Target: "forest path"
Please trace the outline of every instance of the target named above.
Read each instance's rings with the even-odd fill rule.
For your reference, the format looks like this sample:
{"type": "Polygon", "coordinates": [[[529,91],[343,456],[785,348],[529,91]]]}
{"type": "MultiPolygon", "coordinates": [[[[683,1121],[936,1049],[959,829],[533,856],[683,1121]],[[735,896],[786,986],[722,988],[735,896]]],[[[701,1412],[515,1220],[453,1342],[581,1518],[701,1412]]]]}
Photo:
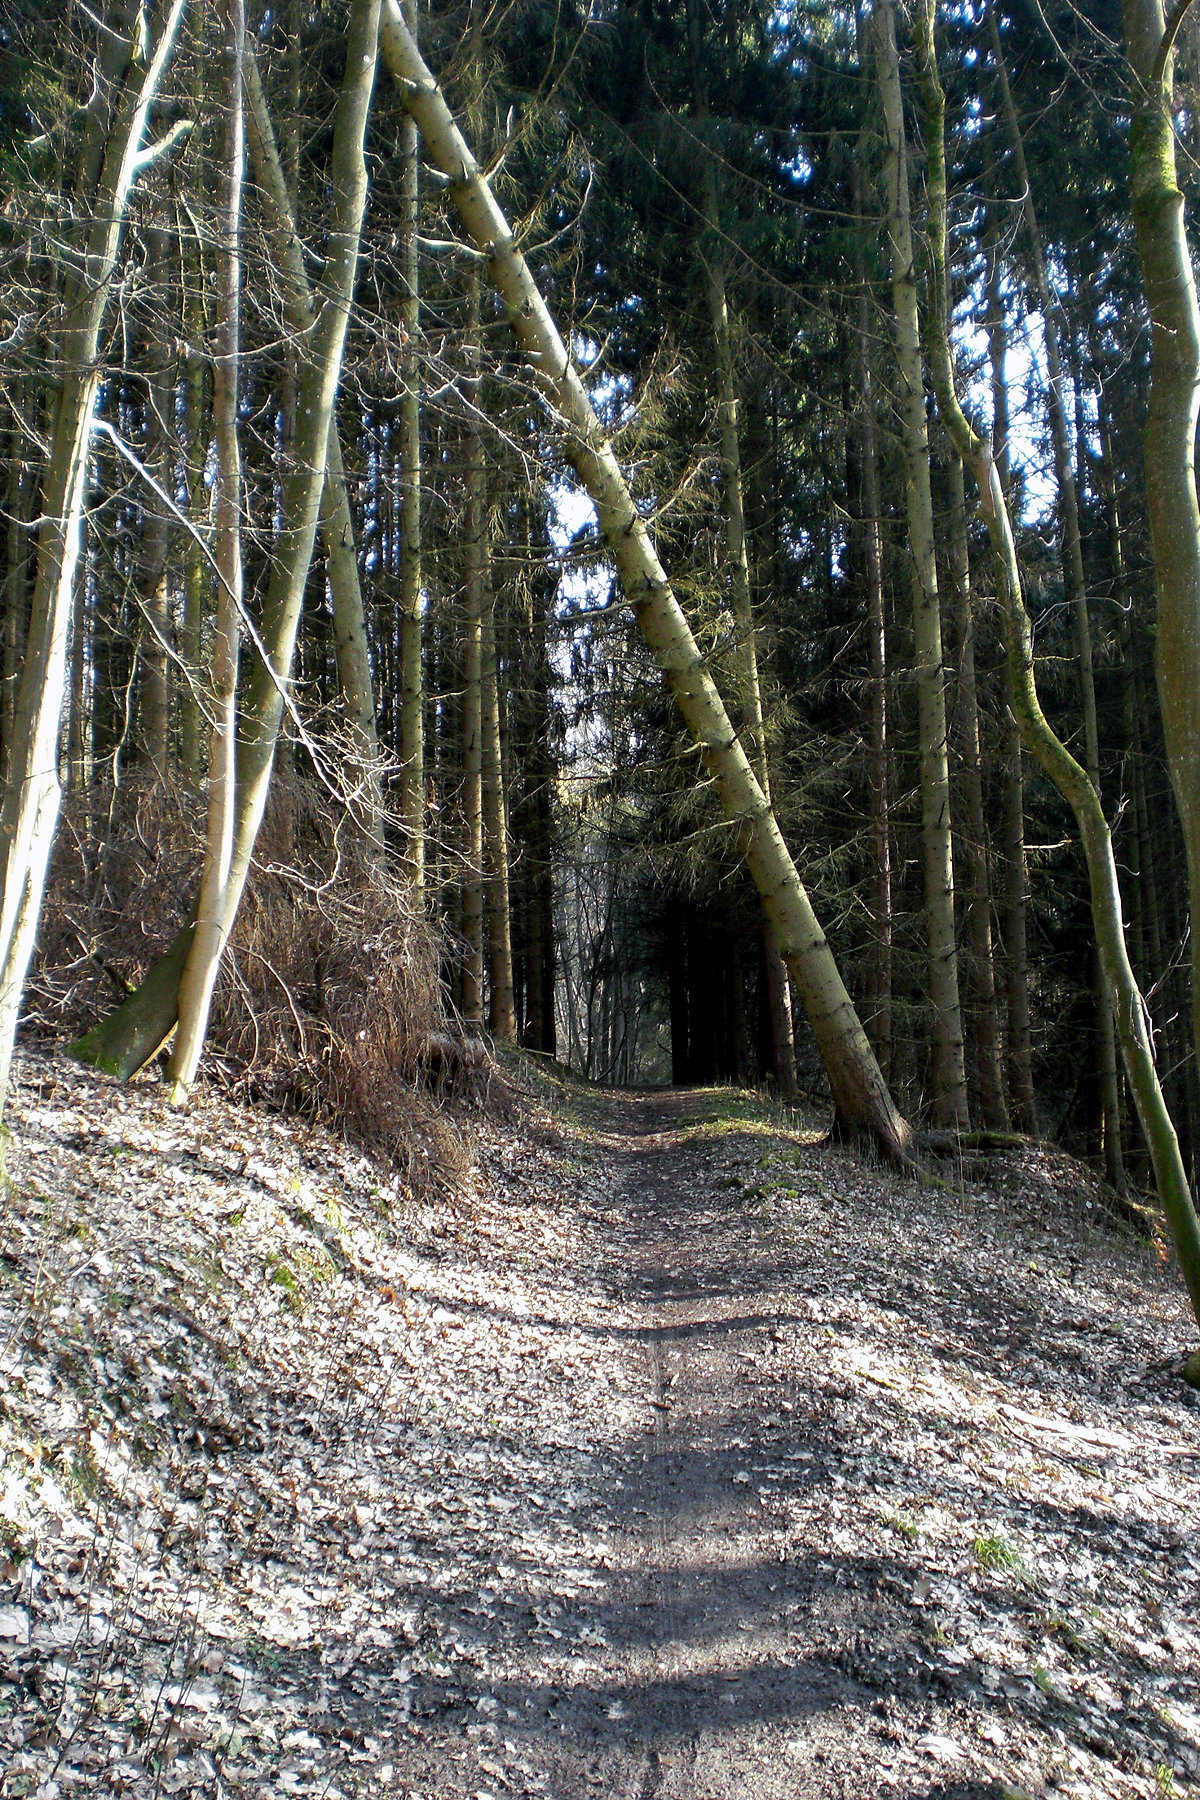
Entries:
{"type": "MultiPolygon", "coordinates": [[[[596,1742],[593,1782],[614,1795],[751,1797],[863,1791],[864,1760],[839,1713],[858,1692],[837,1660],[867,1623],[835,1578],[815,1581],[810,1557],[788,1560],[782,1551],[779,1479],[801,1474],[812,1434],[799,1418],[778,1355],[786,1327],[796,1327],[797,1257],[759,1201],[746,1205],[745,1176],[735,1172],[725,1143],[704,1132],[714,1110],[712,1093],[679,1091],[626,1098],[627,1131],[609,1138],[617,1174],[604,1280],[639,1322],[629,1381],[647,1411],[642,1444],[609,1449],[625,1512],[613,1564],[627,1591],[620,1633],[624,1667],[607,1671],[606,1692],[619,1691],[596,1742]],[[812,1652],[823,1635],[831,1647],[826,1659],[812,1652]],[[816,1633],[794,1629],[801,1618],[819,1624],[816,1633]]],[[[564,1793],[587,1791],[564,1767],[559,1780],[564,1793]]],[[[872,1633],[882,1646],[889,1624],[878,1616],[872,1633]]]]}
{"type": "Polygon", "coordinates": [[[154,1082],[122,1087],[52,1056],[19,1059],[0,1240],[0,1795],[230,1796],[232,1800],[504,1800],[783,1800],[895,1794],[918,1800],[1057,1794],[1087,1800],[1193,1794],[1200,1765],[1200,1412],[1175,1371],[1190,1334],[1173,1271],[1098,1220],[1095,1190],[1068,1159],[1032,1148],[935,1189],[897,1180],[729,1089],[607,1094],[536,1069],[509,1122],[476,1115],[476,1163],[436,1200],[327,1132],[208,1096],[180,1114],[154,1082]]]}

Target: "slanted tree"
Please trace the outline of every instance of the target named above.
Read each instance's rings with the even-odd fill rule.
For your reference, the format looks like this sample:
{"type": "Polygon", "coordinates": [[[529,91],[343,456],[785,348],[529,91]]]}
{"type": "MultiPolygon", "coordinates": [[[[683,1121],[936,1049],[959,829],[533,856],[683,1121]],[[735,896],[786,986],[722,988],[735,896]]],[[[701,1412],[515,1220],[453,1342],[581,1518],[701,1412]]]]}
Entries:
{"type": "Polygon", "coordinates": [[[564,451],[589,492],[634,612],[713,778],[727,816],[735,824],[745,858],[779,934],[782,951],[804,1000],[828,1077],[839,1122],[850,1135],[872,1137],[888,1156],[908,1160],[912,1134],[893,1102],[770,807],[730,721],[584,387],[503,214],[407,28],[396,0],[384,0],[381,40],[385,59],[420,127],[427,154],[449,179],[452,197],[501,294],[520,346],[566,428],[564,451]]]}

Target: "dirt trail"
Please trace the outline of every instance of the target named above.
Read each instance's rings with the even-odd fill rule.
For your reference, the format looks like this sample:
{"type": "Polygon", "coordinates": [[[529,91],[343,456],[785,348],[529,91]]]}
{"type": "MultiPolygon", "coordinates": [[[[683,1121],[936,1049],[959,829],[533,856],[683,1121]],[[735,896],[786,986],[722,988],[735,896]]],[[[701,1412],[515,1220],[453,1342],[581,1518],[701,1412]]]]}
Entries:
{"type": "MultiPolygon", "coordinates": [[[[869,1643],[873,1654],[905,1642],[887,1598],[842,1568],[783,1551],[779,1510],[814,1455],[810,1421],[798,1409],[778,1350],[796,1325],[797,1257],[767,1219],[745,1214],[741,1181],[731,1174],[728,1151],[685,1129],[705,1107],[693,1093],[629,1097],[626,1132],[606,1139],[615,1177],[606,1229],[595,1244],[599,1280],[635,1323],[616,1356],[626,1367],[615,1377],[638,1395],[646,1413],[641,1442],[598,1445],[597,1486],[617,1500],[604,1632],[609,1650],[602,1667],[538,1697],[551,1731],[541,1744],[552,1791],[565,1796],[595,1791],[638,1800],[869,1793],[887,1785],[864,1710],[874,1696],[845,1672],[857,1646],[869,1643]]],[[[946,1796],[982,1792],[969,1781],[936,1785],[946,1796]]]]}
{"type": "Polygon", "coordinates": [[[8,1208],[0,1215],[0,1498],[0,1796],[97,1793],[482,1800],[518,1793],[550,1800],[816,1800],[880,1794],[928,1797],[1189,1795],[1200,1767],[1200,1437],[1195,1397],[1173,1373],[1189,1335],[1175,1280],[1153,1255],[1099,1223],[1093,1192],[1049,1153],[1030,1151],[941,1190],[899,1183],[800,1131],[771,1128],[748,1098],[718,1091],[596,1096],[542,1082],[543,1102],[513,1127],[479,1126],[483,1173],[457,1210],[406,1203],[399,1183],[324,1134],[210,1101],[181,1118],[153,1087],[120,1090],[68,1065],[32,1057],[19,1070],[8,1208]]]}

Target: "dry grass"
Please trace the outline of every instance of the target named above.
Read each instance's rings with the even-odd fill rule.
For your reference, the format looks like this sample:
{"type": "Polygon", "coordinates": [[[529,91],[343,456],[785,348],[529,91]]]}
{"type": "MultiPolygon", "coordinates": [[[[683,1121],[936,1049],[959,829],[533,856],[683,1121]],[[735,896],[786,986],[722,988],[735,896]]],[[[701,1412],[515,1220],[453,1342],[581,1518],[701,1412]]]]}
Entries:
{"type": "MultiPolygon", "coordinates": [[[[292,777],[276,780],[248,885],[215,996],[204,1068],[206,1077],[247,1098],[334,1124],[356,1142],[388,1156],[418,1188],[460,1174],[468,1154],[452,1103],[484,1099],[495,1065],[464,1040],[447,1013],[439,972],[444,946],[436,926],[414,904],[409,884],[392,869],[363,866],[344,820],[317,784],[292,777]]],[[[203,827],[202,797],[181,787],[130,781],[116,797],[100,788],[67,801],[46,901],[37,965],[30,983],[27,1029],[60,1039],[79,1036],[138,983],[181,926],[199,877],[203,827]]]]}

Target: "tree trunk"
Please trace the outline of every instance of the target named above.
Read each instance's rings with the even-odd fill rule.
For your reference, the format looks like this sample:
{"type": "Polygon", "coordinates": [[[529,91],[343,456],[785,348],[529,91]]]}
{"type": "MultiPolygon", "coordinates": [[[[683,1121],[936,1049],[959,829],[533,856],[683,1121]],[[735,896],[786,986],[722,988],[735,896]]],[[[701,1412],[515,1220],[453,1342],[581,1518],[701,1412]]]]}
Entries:
{"type": "Polygon", "coordinates": [[[466,505],[462,644],[463,668],[461,735],[462,771],[461,803],[463,824],[461,897],[463,954],[462,977],[462,1012],[468,1025],[477,1029],[483,1022],[483,957],[482,676],[482,635],[488,577],[486,532],[487,500],[480,418],[480,283],[473,264],[467,274],[468,317],[465,358],[468,373],[464,380],[466,472],[466,505]]]}
{"type": "MultiPolygon", "coordinates": [[[[1085,732],[1085,764],[1092,786],[1100,793],[1099,753],[1090,622],[1083,560],[1078,498],[1065,405],[1060,342],[1061,312],[1048,281],[1042,241],[1032,194],[1019,121],[1008,80],[994,7],[988,4],[987,20],[1001,102],[1020,184],[1022,214],[1042,319],[1049,382],[1047,395],[1061,516],[1064,585],[1074,619],[1078,654],[1081,703],[1085,732]]],[[[1103,1151],[1107,1176],[1114,1187],[1123,1192],[1126,1186],[1122,1155],[1119,1094],[1113,1017],[1098,951],[1093,958],[1093,983],[1097,1036],[1097,1060],[1101,1092],[1103,1151]]]]}
{"type": "Polygon", "coordinates": [[[201,677],[203,603],[207,576],[202,536],[208,510],[208,490],[203,478],[207,451],[205,362],[200,349],[204,334],[203,275],[198,241],[189,234],[184,259],[186,349],[184,363],[187,504],[190,529],[185,540],[182,607],[179,650],[181,664],[180,703],[180,760],[185,779],[198,785],[202,771],[202,717],[198,687],[201,677]]]}
{"type": "MultiPolygon", "coordinates": [[[[401,135],[401,272],[404,288],[401,313],[404,329],[401,363],[400,451],[401,473],[399,812],[406,836],[408,858],[415,886],[420,889],[424,881],[425,846],[424,699],[422,634],[421,405],[419,345],[420,321],[418,238],[420,215],[420,145],[416,120],[406,111],[401,135]]],[[[404,0],[404,15],[415,44],[418,40],[419,0],[404,0]]]]}
{"type": "Polygon", "coordinates": [[[202,1050],[215,983],[225,941],[224,920],[229,907],[237,799],[237,695],[243,585],[241,536],[242,486],[239,428],[239,372],[241,353],[241,221],[244,168],[243,75],[246,47],[245,0],[226,0],[218,19],[227,38],[228,90],[225,113],[225,188],[217,260],[217,351],[213,359],[213,422],[217,459],[214,504],[214,560],[217,585],[216,626],[211,668],[211,712],[206,839],[196,920],[178,991],[178,1028],[171,1059],[171,1075],[182,1090],[192,1080],[202,1050]]]}
{"type": "MultiPolygon", "coordinates": [[[[161,781],[168,773],[170,718],[169,654],[170,650],[170,610],[167,586],[167,565],[171,531],[165,501],[151,489],[144,494],[137,584],[141,613],[141,681],[138,702],[138,750],[161,781]]],[[[175,386],[171,349],[165,342],[151,342],[147,386],[147,430],[144,463],[159,487],[169,494],[172,486],[175,386]]],[[[167,269],[165,234],[160,227],[150,227],[146,234],[146,275],[148,284],[161,281],[167,269]]]]}
{"type": "Polygon", "coordinates": [[[870,300],[863,257],[862,142],[854,164],[855,232],[857,296],[857,368],[860,400],[861,504],[867,596],[867,639],[870,692],[870,741],[868,769],[871,856],[870,869],[870,924],[871,948],[866,1027],[885,1079],[890,1081],[892,1048],[892,962],[893,928],[886,632],[883,575],[883,548],[876,436],[876,401],[871,355],[870,300]]]}
{"type": "Polygon", "coordinates": [[[984,810],[974,645],[974,616],[962,460],[952,449],[949,472],[951,525],[950,560],[958,654],[958,720],[970,879],[968,913],[981,1123],[986,1130],[1009,1131],[1011,1126],[1004,1098],[991,923],[991,893],[987,829],[984,810]]]}
{"type": "Polygon", "coordinates": [[[516,1032],[513,990],[508,834],[501,733],[497,647],[495,625],[495,594],[489,596],[484,622],[482,649],[483,763],[482,767],[489,961],[489,1029],[496,1038],[507,1043],[515,1042],[516,1032]]]}
{"type": "Polygon", "coordinates": [[[1183,198],[1177,180],[1172,111],[1172,52],[1165,37],[1162,0],[1123,0],[1126,43],[1134,86],[1130,152],[1130,189],[1139,254],[1152,329],[1151,388],[1145,435],[1145,487],[1157,588],[1156,671],[1169,766],[1186,852],[1191,928],[1193,1051],[1200,1050],[1200,732],[1196,728],[1196,697],[1200,690],[1200,521],[1194,464],[1197,418],[1200,407],[1200,321],[1192,259],[1185,231],[1183,198]]]}
{"type": "Polygon", "coordinates": [[[739,742],[582,383],[500,209],[406,27],[397,0],[385,0],[381,40],[386,60],[421,130],[427,156],[451,179],[451,194],[506,303],[511,326],[535,374],[566,428],[565,451],[591,496],[635,614],[698,745],[779,935],[784,954],[805,1002],[830,1081],[839,1122],[848,1133],[872,1137],[887,1154],[906,1162],[910,1149],[910,1130],[895,1108],[768,803],[739,742]]]}
{"type": "Polygon", "coordinates": [[[1090,879],[1093,919],[1130,1084],[1150,1148],[1159,1194],[1171,1229],[1194,1314],[1200,1323],[1200,1232],[1176,1135],[1155,1070],[1145,1004],[1130,965],[1124,935],[1120,890],[1109,829],[1094,784],[1050,728],[1041,709],[1036,688],[1031,625],[1024,604],[1009,511],[990,446],[971,428],[955,392],[945,300],[946,198],[944,103],[934,48],[934,0],[921,0],[917,23],[917,57],[924,103],[930,250],[932,259],[930,347],[939,412],[958,450],[979,485],[981,510],[993,549],[998,605],[1005,625],[1013,704],[1028,748],[1071,807],[1079,828],[1090,879]]]}
{"type": "MultiPolygon", "coordinates": [[[[1027,927],[1028,885],[1024,833],[1024,791],[1021,732],[1012,708],[1011,681],[1006,667],[1002,727],[1004,881],[1002,889],[1002,939],[1004,951],[1007,1022],[1007,1064],[1010,1110],[1015,1126],[1036,1138],[1039,1127],[1033,1078],[1028,975],[1027,927]]],[[[987,227],[987,323],[993,409],[993,456],[1006,500],[1010,492],[1008,448],[1009,412],[1006,370],[1007,334],[1000,284],[999,248],[989,139],[987,145],[989,192],[987,227]]]]}
{"type": "MultiPolygon", "coordinates": [[[[739,430],[739,411],[723,259],[717,186],[713,155],[706,148],[701,161],[702,206],[708,238],[705,245],[706,293],[713,339],[717,385],[717,416],[725,509],[726,564],[741,661],[742,715],[750,761],[766,799],[770,801],[770,780],[746,530],[739,430]]],[[[777,932],[768,912],[764,911],[763,935],[775,1078],[782,1096],[791,1100],[797,1093],[790,986],[777,932]]],[[[708,118],[700,61],[700,24],[697,0],[688,0],[688,16],[696,119],[703,130],[708,118]]]]}
{"type": "Polygon", "coordinates": [[[960,1129],[968,1126],[967,1101],[954,922],[954,886],[944,670],[915,263],[899,65],[892,0],[878,0],[874,15],[876,62],[886,136],[885,173],[892,266],[899,400],[911,565],[920,759],[934,1116],[939,1125],[960,1129]]]}
{"type": "Polygon", "coordinates": [[[184,0],[173,0],[157,15],[152,54],[143,62],[142,39],[120,41],[128,75],[105,140],[96,147],[96,188],[84,190],[86,237],[78,247],[64,305],[60,344],[61,384],[55,404],[41,513],[37,564],[20,690],[14,713],[7,783],[0,812],[0,1105],[5,1095],[25,976],[37,932],[46,873],[60,802],[58,741],[65,686],[68,641],[81,546],[89,447],[102,376],[98,353],[101,326],[107,310],[129,200],[151,103],[170,55],[184,8],[184,0]]]}

